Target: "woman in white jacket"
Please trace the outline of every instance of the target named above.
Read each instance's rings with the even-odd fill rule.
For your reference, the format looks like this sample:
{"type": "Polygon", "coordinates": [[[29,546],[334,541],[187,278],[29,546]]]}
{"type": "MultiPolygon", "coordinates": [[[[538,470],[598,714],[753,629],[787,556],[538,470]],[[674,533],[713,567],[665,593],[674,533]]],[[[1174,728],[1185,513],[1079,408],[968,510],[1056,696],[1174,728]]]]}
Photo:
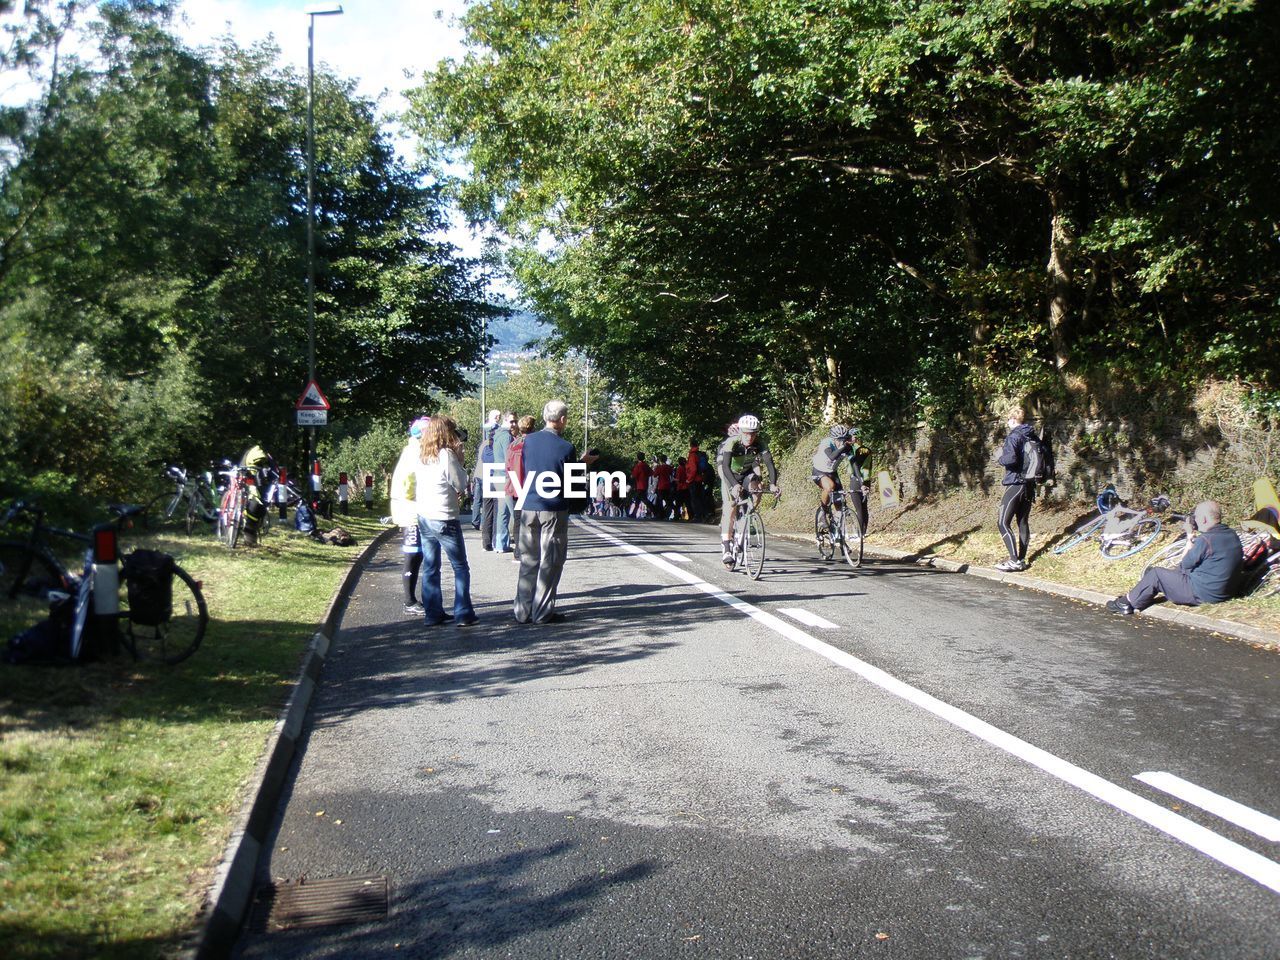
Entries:
{"type": "Polygon", "coordinates": [[[452,619],[459,625],[468,626],[477,622],[469,592],[469,568],[459,517],[460,496],[467,489],[467,476],[462,464],[462,444],[453,421],[445,417],[433,417],[421,433],[420,460],[415,479],[415,496],[422,554],[421,583],[425,622],[430,626],[452,619]],[[444,611],[440,576],[442,551],[448,558],[454,574],[455,591],[452,617],[444,611]]]}

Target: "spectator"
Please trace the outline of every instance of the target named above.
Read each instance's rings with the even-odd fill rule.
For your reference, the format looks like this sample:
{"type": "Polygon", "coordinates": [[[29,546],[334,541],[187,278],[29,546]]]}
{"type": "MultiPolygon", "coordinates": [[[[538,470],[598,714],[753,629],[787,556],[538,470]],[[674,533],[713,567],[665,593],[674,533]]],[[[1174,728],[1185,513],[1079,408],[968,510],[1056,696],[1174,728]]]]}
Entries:
{"type": "MultiPolygon", "coordinates": [[[[477,527],[481,532],[482,548],[486,551],[493,551],[496,508],[496,499],[484,496],[482,487],[476,483],[476,500],[473,506],[473,518],[480,519],[477,527]]],[[[494,439],[501,413],[497,410],[491,410],[483,428],[478,445],[474,473],[474,481],[482,481],[485,464],[494,462],[494,439]]]]}
{"type": "Polygon", "coordinates": [[[500,414],[499,410],[491,410],[481,428],[480,436],[478,440],[471,487],[472,493],[472,525],[477,530],[482,530],[483,524],[483,507],[484,499],[481,493],[481,466],[487,443],[491,444],[491,429],[496,426],[500,414]]]}
{"type": "Polygon", "coordinates": [[[690,452],[695,454],[694,461],[695,465],[694,474],[697,478],[697,491],[700,495],[699,514],[699,522],[715,519],[716,510],[713,496],[714,470],[705,451],[699,450],[695,444],[690,452]]]}
{"type": "Polygon", "coordinates": [[[687,458],[679,457],[673,471],[675,514],[675,519],[680,520],[691,520],[689,488],[689,482],[687,476],[687,458]]]}
{"type": "MultiPolygon", "coordinates": [[[[514,607],[514,617],[517,623],[555,624],[565,618],[555,611],[556,592],[567,554],[568,530],[568,503],[563,487],[566,464],[579,462],[571,444],[561,436],[568,420],[568,408],[562,400],[550,400],[543,409],[544,429],[531,434],[524,439],[521,464],[528,487],[521,520],[520,537],[521,562],[514,607]],[[553,474],[556,493],[552,496],[544,496],[538,492],[539,474],[553,474]]],[[[593,463],[598,458],[588,452],[580,462],[593,463]]],[[[547,479],[542,483],[550,485],[553,480],[547,479]]]]}
{"type": "MultiPolygon", "coordinates": [[[[1005,470],[1002,482],[1004,492],[998,513],[998,529],[1009,555],[1008,559],[997,564],[995,569],[1007,572],[1015,572],[1027,569],[1026,558],[1030,535],[1029,526],[1029,514],[1036,495],[1036,480],[1027,474],[1029,442],[1047,454],[1047,448],[1026,421],[1025,409],[1018,405],[1010,410],[1007,422],[1009,432],[997,461],[1005,470]]],[[[1047,467],[1048,475],[1052,475],[1051,455],[1047,467]]]]}
{"type": "Polygon", "coordinates": [[[632,484],[627,514],[638,518],[647,501],[648,482],[651,474],[650,467],[646,461],[644,452],[640,452],[631,471],[632,484]]]}
{"type": "Polygon", "coordinates": [[[506,475],[505,500],[512,517],[511,541],[513,549],[512,562],[519,563],[521,558],[520,539],[521,512],[516,505],[516,490],[513,482],[523,480],[522,462],[524,438],[534,430],[536,422],[533,416],[527,415],[520,418],[517,425],[516,439],[508,446],[505,461],[506,475]]]}
{"type": "Polygon", "coordinates": [[[1127,593],[1107,602],[1107,610],[1124,615],[1129,615],[1151,606],[1161,592],[1173,604],[1196,606],[1202,604],[1217,603],[1231,598],[1243,563],[1243,550],[1241,542],[1235,531],[1221,523],[1222,511],[1218,502],[1208,500],[1197,505],[1193,514],[1193,522],[1188,524],[1188,535],[1195,534],[1195,541],[1177,568],[1153,567],[1147,570],[1134,588],[1127,593]]]}
{"type": "MultiPolygon", "coordinates": [[[[493,444],[493,463],[501,468],[496,475],[501,478],[505,488],[505,460],[507,451],[518,430],[516,414],[507,410],[496,429],[493,444]]],[[[513,508],[512,503],[505,496],[495,501],[494,549],[500,553],[511,552],[510,531],[513,508]]]]}
{"type": "Polygon", "coordinates": [[[655,516],[664,520],[670,517],[673,505],[673,490],[672,477],[673,469],[668,462],[668,457],[664,454],[658,454],[657,462],[652,469],[655,497],[655,516]]]}
{"type": "Polygon", "coordinates": [[[468,626],[477,622],[469,591],[469,571],[464,540],[459,519],[459,498],[468,483],[462,463],[462,443],[456,432],[456,424],[449,418],[433,417],[423,430],[420,445],[420,461],[415,480],[415,489],[423,563],[421,572],[422,600],[426,625],[431,626],[453,619],[459,626],[468,626]],[[448,557],[454,576],[454,603],[452,616],[444,612],[440,574],[442,552],[448,557]]]}
{"type": "Polygon", "coordinates": [[[405,615],[425,617],[425,611],[417,596],[417,585],[422,556],[416,499],[416,477],[421,458],[421,435],[430,421],[430,417],[423,417],[414,421],[409,429],[409,438],[400,455],[392,476],[390,502],[392,520],[401,530],[403,564],[402,579],[404,597],[403,608],[405,615]]]}

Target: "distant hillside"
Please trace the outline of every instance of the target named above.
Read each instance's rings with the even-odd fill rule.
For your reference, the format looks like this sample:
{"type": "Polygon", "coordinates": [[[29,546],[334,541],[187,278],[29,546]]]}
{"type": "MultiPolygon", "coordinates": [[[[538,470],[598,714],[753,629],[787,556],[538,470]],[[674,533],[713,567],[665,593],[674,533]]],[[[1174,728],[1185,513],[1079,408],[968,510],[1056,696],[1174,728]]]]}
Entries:
{"type": "Polygon", "coordinates": [[[491,322],[487,331],[497,339],[493,349],[493,353],[512,352],[527,352],[527,344],[531,341],[546,337],[551,331],[550,327],[534,314],[526,311],[516,311],[508,318],[491,322]]]}

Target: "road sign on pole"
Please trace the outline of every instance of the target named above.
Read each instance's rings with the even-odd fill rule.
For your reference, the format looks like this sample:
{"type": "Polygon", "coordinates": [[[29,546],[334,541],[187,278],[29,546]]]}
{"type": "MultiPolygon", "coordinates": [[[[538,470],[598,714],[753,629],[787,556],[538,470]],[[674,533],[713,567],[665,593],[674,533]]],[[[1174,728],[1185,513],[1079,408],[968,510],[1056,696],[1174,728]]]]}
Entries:
{"type": "Polygon", "coordinates": [[[329,403],[314,380],[310,380],[296,404],[296,421],[299,426],[307,427],[326,426],[328,421],[329,403]]]}
{"type": "Polygon", "coordinates": [[[298,409],[296,412],[296,421],[298,426],[307,427],[326,426],[328,421],[328,411],[323,409],[298,409]]]}
{"type": "Polygon", "coordinates": [[[330,404],[321,391],[315,380],[310,380],[296,404],[296,409],[300,411],[305,410],[323,410],[327,412],[330,408],[330,404]]]}

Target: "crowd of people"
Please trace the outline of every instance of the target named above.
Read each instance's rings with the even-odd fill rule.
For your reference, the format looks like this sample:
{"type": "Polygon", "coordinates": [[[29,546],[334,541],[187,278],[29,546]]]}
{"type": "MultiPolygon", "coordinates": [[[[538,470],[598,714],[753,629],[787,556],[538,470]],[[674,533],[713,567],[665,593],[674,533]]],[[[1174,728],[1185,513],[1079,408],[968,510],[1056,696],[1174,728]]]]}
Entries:
{"type": "MultiPolygon", "coordinates": [[[[392,480],[392,517],[403,530],[404,611],[433,625],[451,621],[466,627],[478,621],[470,596],[470,573],[461,523],[463,501],[472,499],[471,521],[480,533],[481,549],[509,555],[519,568],[511,613],[517,623],[551,624],[564,618],[556,609],[556,595],[567,552],[570,501],[562,487],[547,489],[531,481],[542,473],[565,477],[569,464],[590,465],[599,459],[594,449],[579,454],[563,436],[568,409],[561,400],[546,403],[540,424],[532,417],[490,410],[475,451],[475,471],[469,476],[464,464],[465,432],[446,416],[422,417],[413,423],[392,480]],[[447,558],[454,572],[453,611],[446,611],[440,585],[442,562],[447,558]]],[[[638,453],[629,471],[630,489],[625,489],[618,472],[597,474],[588,512],[611,509],[606,515],[693,522],[715,519],[714,485],[719,481],[722,560],[731,567],[734,507],[741,497],[779,491],[777,470],[755,415],[745,414],[729,426],[712,458],[694,440],[673,465],[667,455],[638,453]]],[[[1214,501],[1200,502],[1188,523],[1195,542],[1177,568],[1151,568],[1131,591],[1106,604],[1114,613],[1131,614],[1152,604],[1161,594],[1173,603],[1195,605],[1228,599],[1243,565],[1243,547],[1235,532],[1223,524],[1221,507],[1214,501]]],[[[1055,462],[1051,444],[1028,423],[1024,408],[1009,410],[1006,437],[995,459],[1004,470],[996,524],[1008,555],[995,568],[1012,573],[1027,569],[1032,507],[1041,488],[1055,484],[1055,462]]],[[[834,492],[844,489],[838,471],[846,463],[851,481],[846,495],[866,531],[870,454],[851,427],[837,423],[821,441],[812,457],[812,477],[821,509],[830,510],[834,492]]]]}
{"type": "MultiPolygon", "coordinates": [[[[533,418],[491,411],[486,421],[477,452],[472,518],[481,535],[482,549],[510,554],[519,567],[512,609],[515,622],[522,624],[550,624],[564,619],[555,608],[558,585],[567,554],[569,501],[562,485],[531,483],[521,504],[516,491],[527,475],[547,474],[562,479],[569,464],[591,465],[598,457],[589,451],[580,456],[562,435],[568,419],[567,405],[556,399],[543,406],[541,430],[533,418]],[[502,496],[486,495],[486,474],[501,488],[502,496]]],[[[461,522],[461,504],[471,485],[464,463],[464,435],[453,420],[442,415],[415,420],[392,477],[392,520],[402,528],[404,609],[407,615],[421,616],[429,627],[452,621],[462,627],[479,622],[470,595],[470,571],[461,522]],[[442,563],[447,558],[454,575],[453,611],[446,611],[441,584],[442,563]]]]}

